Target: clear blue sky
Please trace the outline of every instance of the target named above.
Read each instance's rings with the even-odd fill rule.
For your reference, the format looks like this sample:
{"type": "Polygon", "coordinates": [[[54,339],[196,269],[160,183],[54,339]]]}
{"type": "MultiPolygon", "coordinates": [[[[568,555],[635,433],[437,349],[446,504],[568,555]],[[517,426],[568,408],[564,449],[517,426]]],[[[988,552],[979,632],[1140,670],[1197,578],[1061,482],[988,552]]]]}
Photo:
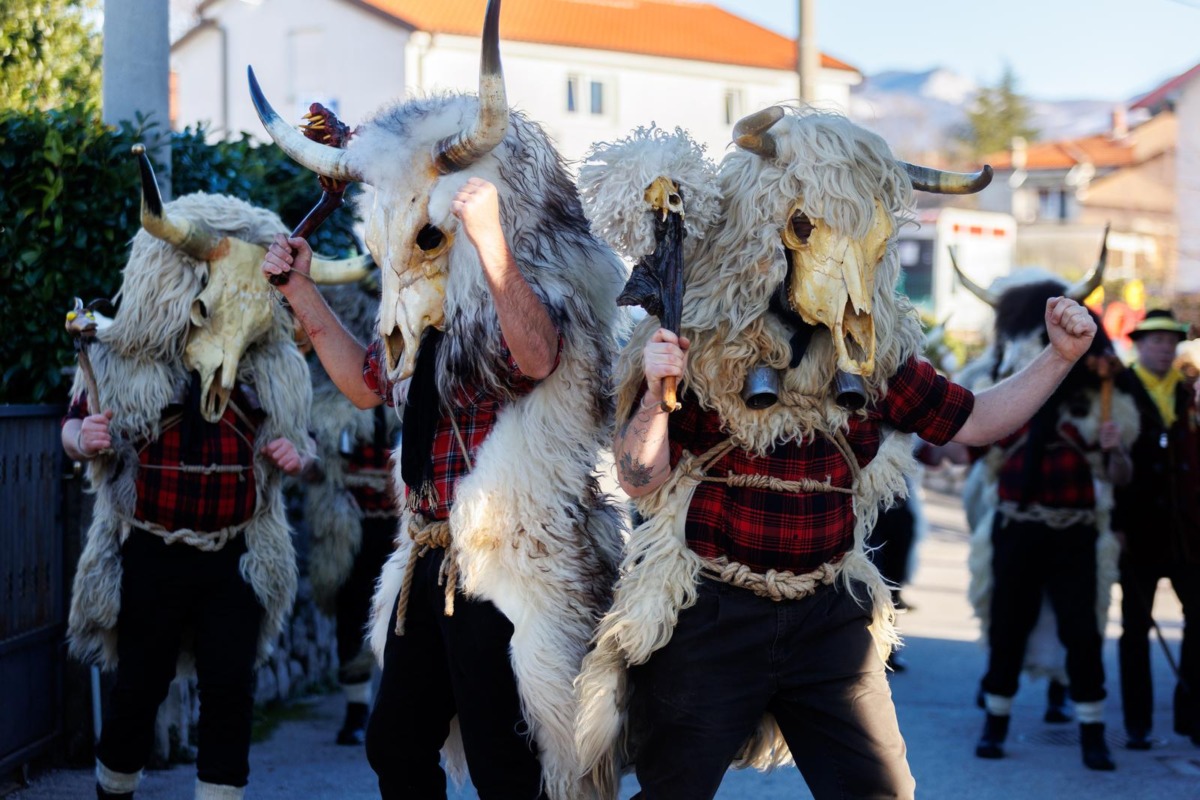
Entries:
{"type": "MultiPolygon", "coordinates": [[[[867,74],[889,69],[919,70],[941,65],[983,84],[995,84],[1007,62],[1013,66],[1021,93],[1041,99],[1128,99],[1200,63],[1200,0],[918,0],[810,0],[816,7],[817,42],[822,51],[851,63],[867,74]]],[[[797,0],[707,0],[790,37],[796,36],[798,8],[797,0]]]]}

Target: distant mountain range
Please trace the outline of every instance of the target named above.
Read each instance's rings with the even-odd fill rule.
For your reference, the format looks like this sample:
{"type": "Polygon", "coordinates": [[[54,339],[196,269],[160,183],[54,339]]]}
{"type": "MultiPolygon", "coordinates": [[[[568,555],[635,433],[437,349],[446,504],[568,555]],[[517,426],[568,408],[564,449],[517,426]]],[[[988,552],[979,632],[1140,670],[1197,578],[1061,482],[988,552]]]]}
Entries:
{"type": "MultiPolygon", "coordinates": [[[[944,68],[936,68],[919,72],[892,70],[869,76],[851,92],[849,115],[858,122],[882,135],[902,157],[919,158],[934,153],[953,156],[962,148],[955,141],[955,133],[966,125],[966,112],[980,87],[971,80],[944,68]]],[[[1044,101],[1029,97],[1034,126],[1040,131],[1039,140],[1051,140],[1079,137],[1106,131],[1110,128],[1112,110],[1120,101],[1079,100],[1075,101],[1044,101]]]]}

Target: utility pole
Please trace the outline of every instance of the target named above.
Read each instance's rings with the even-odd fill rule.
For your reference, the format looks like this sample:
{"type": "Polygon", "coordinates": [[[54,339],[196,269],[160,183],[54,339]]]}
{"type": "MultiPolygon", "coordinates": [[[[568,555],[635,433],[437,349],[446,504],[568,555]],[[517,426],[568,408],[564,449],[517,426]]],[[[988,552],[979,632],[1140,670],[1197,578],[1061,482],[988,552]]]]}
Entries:
{"type": "Polygon", "coordinates": [[[169,49],[169,0],[104,0],[102,81],[102,115],[104,123],[116,125],[123,121],[136,121],[139,112],[158,125],[147,134],[145,144],[161,168],[157,171],[164,200],[170,198],[169,49]]]}
{"type": "Polygon", "coordinates": [[[817,43],[815,15],[816,0],[798,0],[798,14],[799,24],[797,38],[797,56],[796,67],[798,75],[800,99],[808,104],[817,100],[817,86],[820,67],[820,56],[817,43]]]}

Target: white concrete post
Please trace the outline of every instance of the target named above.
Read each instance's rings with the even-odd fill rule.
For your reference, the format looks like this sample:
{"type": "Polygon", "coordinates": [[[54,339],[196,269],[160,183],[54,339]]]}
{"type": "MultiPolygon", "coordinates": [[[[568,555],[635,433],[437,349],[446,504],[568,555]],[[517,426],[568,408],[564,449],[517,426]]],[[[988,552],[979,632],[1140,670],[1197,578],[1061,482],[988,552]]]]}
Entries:
{"type": "Polygon", "coordinates": [[[102,114],[104,122],[115,125],[122,121],[134,121],[139,111],[158,125],[144,142],[158,163],[165,165],[157,174],[164,199],[171,199],[169,93],[169,0],[104,0],[102,84],[102,114]]]}

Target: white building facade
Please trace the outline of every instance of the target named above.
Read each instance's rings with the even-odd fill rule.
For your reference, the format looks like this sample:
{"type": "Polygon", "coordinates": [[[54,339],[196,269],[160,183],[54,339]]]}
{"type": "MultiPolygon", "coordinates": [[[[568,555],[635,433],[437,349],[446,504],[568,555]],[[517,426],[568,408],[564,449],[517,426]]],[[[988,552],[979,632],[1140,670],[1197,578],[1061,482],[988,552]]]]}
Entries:
{"type": "MultiPolygon", "coordinates": [[[[422,29],[404,17],[405,8],[437,4],[440,0],[365,2],[361,0],[213,0],[201,6],[202,22],[178,40],[172,48],[172,69],[175,74],[175,123],[178,128],[204,122],[213,136],[263,133],[248,97],[245,68],[252,65],[265,93],[281,114],[298,122],[310,103],[317,100],[334,109],[351,127],[391,101],[442,91],[474,91],[478,88],[479,36],[422,29]]],[[[799,95],[795,71],[756,65],[753,53],[742,63],[724,63],[610,49],[504,39],[507,8],[501,18],[501,50],[510,104],[544,126],[569,162],[581,159],[593,143],[627,136],[633,128],[653,122],[664,128],[684,127],[719,161],[731,138],[732,125],[743,115],[774,103],[792,101],[799,95]]],[[[819,75],[816,105],[840,111],[847,109],[850,87],[862,81],[859,71],[828,58],[819,75]]],[[[630,14],[664,0],[632,0],[624,5],[630,14]]],[[[732,16],[704,4],[695,4],[695,14],[732,16]]],[[[756,28],[755,35],[781,37],[756,28]]],[[[479,27],[484,3],[480,0],[479,27]]]]}

